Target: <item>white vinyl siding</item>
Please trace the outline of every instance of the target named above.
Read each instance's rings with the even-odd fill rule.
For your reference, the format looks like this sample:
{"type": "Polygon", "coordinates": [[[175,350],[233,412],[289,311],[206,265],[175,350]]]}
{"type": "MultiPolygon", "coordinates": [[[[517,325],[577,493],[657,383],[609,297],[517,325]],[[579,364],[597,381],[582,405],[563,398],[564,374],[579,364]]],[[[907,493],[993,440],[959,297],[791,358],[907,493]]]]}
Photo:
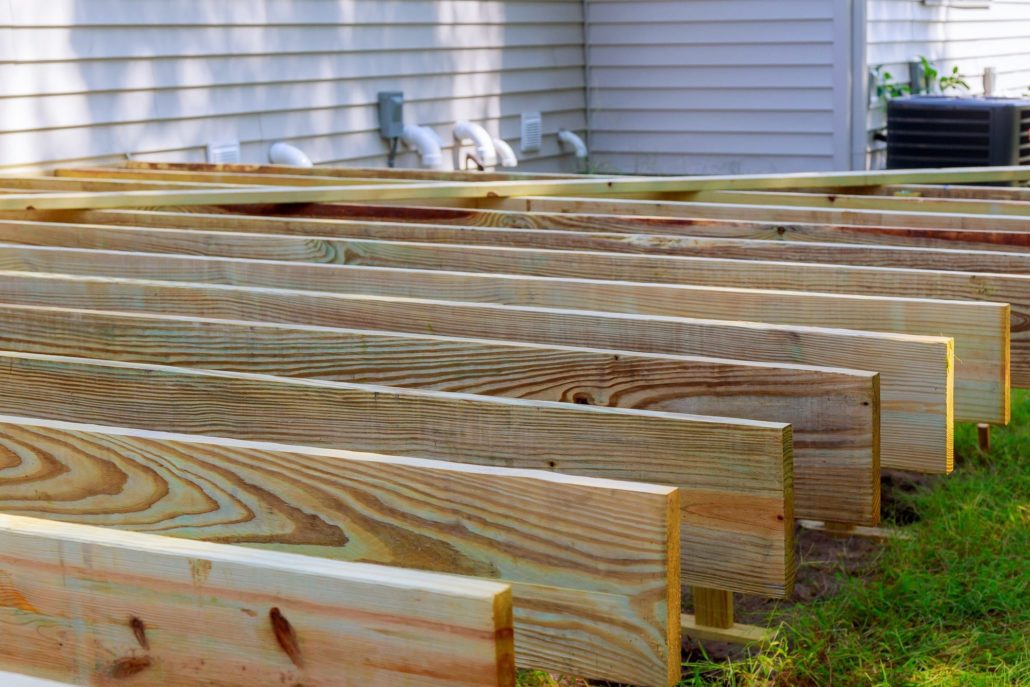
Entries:
{"type": "MultiPolygon", "coordinates": [[[[898,82],[909,83],[908,62],[926,56],[945,73],[957,66],[974,93],[983,93],[982,75],[986,67],[996,68],[996,95],[1024,95],[1030,92],[1030,0],[990,0],[978,3],[953,1],[927,5],[918,0],[870,0],[868,12],[868,64],[872,68],[882,65],[898,82]]],[[[868,128],[872,131],[885,126],[886,108],[882,102],[874,102],[869,109],[868,128]]],[[[871,146],[873,167],[883,165],[882,144],[871,146]]]]}
{"type": "MultiPolygon", "coordinates": [[[[0,4],[0,169],[72,161],[102,161],[131,155],[140,159],[204,160],[206,143],[240,140],[244,162],[266,162],[269,143],[282,139],[303,149],[316,163],[383,165],[388,144],[379,136],[376,100],[379,90],[404,90],[407,122],[433,126],[449,145],[451,125],[460,118],[478,122],[519,150],[519,113],[541,110],[545,135],[542,150],[522,161],[526,171],[572,170],[575,161],[559,152],[555,134],[560,127],[586,132],[582,2],[578,0],[548,0],[539,2],[446,0],[215,0],[16,0],[0,4]]],[[[403,153],[399,165],[417,166],[414,153],[403,153]]]]}
{"type": "Polygon", "coordinates": [[[593,166],[600,171],[665,174],[778,172],[841,169],[850,167],[851,57],[850,0],[724,0],[644,1],[586,0],[589,129],[593,166]]]}

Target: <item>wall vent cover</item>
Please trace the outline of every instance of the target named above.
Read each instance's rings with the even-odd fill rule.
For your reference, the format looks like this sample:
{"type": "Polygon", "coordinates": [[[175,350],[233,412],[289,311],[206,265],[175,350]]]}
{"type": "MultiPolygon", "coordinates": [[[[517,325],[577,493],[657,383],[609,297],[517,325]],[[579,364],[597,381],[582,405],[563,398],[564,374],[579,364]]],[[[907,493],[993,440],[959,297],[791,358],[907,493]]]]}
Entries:
{"type": "Polygon", "coordinates": [[[526,112],[521,114],[521,137],[520,148],[521,152],[526,153],[538,152],[541,148],[542,144],[542,118],[540,112],[526,112]]]}
{"type": "Polygon", "coordinates": [[[207,162],[213,164],[228,164],[239,163],[241,160],[240,143],[235,141],[234,142],[214,143],[207,144],[207,162]]]}

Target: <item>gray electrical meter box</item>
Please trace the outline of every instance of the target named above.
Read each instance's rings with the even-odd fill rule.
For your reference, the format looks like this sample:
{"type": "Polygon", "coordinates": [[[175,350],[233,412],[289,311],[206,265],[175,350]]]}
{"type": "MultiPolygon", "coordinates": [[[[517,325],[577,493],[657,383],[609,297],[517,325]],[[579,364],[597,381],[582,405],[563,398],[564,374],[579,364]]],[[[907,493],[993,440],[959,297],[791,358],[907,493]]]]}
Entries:
{"type": "Polygon", "coordinates": [[[380,129],[382,137],[390,139],[402,137],[404,127],[403,120],[403,107],[404,101],[403,92],[396,91],[394,92],[380,92],[378,96],[380,129]]]}

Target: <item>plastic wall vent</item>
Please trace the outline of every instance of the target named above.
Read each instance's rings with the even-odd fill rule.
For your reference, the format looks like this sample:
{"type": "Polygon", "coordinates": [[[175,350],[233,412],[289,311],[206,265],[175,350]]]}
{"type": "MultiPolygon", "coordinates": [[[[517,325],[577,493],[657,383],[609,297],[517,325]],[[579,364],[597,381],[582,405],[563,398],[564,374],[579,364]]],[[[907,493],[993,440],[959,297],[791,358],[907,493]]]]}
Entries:
{"type": "Polygon", "coordinates": [[[239,163],[241,159],[240,145],[239,142],[227,142],[223,143],[209,143],[207,146],[207,162],[213,164],[228,164],[239,163]]]}
{"type": "Polygon", "coordinates": [[[526,153],[538,152],[541,148],[542,144],[542,118],[540,112],[529,112],[521,114],[521,135],[520,148],[521,152],[526,153]]]}

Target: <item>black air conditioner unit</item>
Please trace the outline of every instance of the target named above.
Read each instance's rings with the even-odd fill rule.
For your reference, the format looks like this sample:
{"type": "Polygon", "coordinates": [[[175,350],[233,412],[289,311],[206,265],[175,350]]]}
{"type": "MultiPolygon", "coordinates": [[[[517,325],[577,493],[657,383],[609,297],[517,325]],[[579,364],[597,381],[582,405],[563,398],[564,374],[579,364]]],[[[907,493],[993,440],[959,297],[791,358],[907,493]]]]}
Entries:
{"type": "Polygon", "coordinates": [[[998,98],[959,98],[939,96],[917,96],[890,100],[888,104],[887,147],[887,168],[892,169],[1030,165],[1030,100],[998,98]]]}

